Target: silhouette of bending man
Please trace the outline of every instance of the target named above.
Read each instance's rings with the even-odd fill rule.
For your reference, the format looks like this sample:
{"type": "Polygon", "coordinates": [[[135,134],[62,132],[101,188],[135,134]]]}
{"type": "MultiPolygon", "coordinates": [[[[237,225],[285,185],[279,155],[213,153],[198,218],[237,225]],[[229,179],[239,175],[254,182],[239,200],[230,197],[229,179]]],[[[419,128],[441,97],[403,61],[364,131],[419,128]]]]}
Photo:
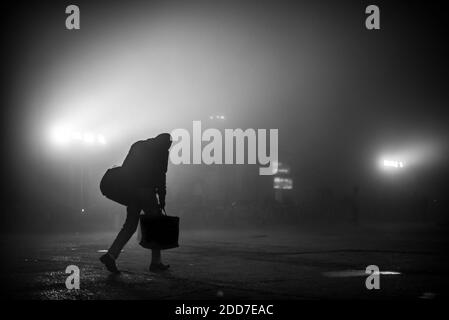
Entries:
{"type": "MultiPolygon", "coordinates": [[[[127,207],[127,216],[124,224],[107,253],[101,256],[100,260],[110,272],[119,273],[115,262],[123,248],[137,229],[141,211],[143,210],[146,215],[160,215],[165,208],[166,186],[166,175],[168,162],[169,150],[172,143],[171,136],[167,133],[163,133],[154,138],[138,141],[132,145],[129,152],[122,165],[123,174],[126,179],[126,183],[130,192],[131,203],[127,207]]],[[[161,251],[158,249],[152,249],[152,257],[150,267],[150,272],[156,272],[165,270],[170,266],[162,264],[161,257],[161,251]]]]}

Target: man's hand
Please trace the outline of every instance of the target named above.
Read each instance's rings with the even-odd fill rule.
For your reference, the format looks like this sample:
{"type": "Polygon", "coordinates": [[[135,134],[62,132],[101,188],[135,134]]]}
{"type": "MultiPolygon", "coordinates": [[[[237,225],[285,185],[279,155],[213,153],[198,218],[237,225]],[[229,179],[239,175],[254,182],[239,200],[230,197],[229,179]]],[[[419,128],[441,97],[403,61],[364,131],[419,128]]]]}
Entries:
{"type": "Polygon", "coordinates": [[[160,202],[160,208],[163,210],[165,210],[165,203],[166,205],[165,200],[164,198],[161,198],[159,202],[160,202]]]}

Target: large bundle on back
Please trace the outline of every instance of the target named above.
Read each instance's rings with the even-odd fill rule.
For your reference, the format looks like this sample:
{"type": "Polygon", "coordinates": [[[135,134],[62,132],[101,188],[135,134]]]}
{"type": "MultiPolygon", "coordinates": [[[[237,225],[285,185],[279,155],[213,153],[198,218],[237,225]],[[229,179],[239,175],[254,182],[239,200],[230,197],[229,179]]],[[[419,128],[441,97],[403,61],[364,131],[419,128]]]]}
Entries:
{"type": "Polygon", "coordinates": [[[100,184],[100,189],[103,195],[112,200],[125,206],[129,205],[132,199],[132,189],[129,184],[128,180],[125,175],[122,167],[119,166],[108,169],[102,178],[100,184]]]}

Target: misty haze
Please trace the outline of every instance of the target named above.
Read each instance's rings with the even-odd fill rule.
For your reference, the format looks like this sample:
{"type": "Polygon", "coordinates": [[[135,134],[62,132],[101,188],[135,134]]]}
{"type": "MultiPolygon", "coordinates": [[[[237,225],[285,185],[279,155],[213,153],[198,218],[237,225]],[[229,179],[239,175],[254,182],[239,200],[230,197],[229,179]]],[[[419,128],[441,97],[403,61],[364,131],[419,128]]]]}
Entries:
{"type": "MultiPolygon", "coordinates": [[[[1,244],[6,257],[2,267],[2,298],[33,299],[440,299],[447,297],[448,198],[449,114],[447,4],[437,2],[426,5],[414,1],[380,2],[380,29],[368,30],[365,25],[367,2],[299,1],[292,3],[269,1],[127,1],[81,1],[76,3],[80,11],[80,29],[66,29],[66,3],[53,1],[8,3],[2,11],[3,102],[2,107],[2,187],[1,244]],[[179,217],[179,246],[162,251],[162,261],[171,265],[167,272],[150,272],[148,266],[160,257],[139,245],[140,232],[134,233],[116,260],[121,275],[112,279],[98,258],[111,252],[110,246],[131,210],[101,194],[100,183],[107,169],[123,164],[133,144],[169,132],[173,140],[166,172],[166,192],[155,199],[170,216],[179,217]],[[380,290],[367,290],[365,269],[372,264],[380,267],[380,290]],[[68,290],[64,283],[69,264],[81,268],[80,289],[68,290]],[[229,148],[225,130],[254,130],[229,148]]],[[[145,203],[134,210],[146,210],[145,203]]]]}

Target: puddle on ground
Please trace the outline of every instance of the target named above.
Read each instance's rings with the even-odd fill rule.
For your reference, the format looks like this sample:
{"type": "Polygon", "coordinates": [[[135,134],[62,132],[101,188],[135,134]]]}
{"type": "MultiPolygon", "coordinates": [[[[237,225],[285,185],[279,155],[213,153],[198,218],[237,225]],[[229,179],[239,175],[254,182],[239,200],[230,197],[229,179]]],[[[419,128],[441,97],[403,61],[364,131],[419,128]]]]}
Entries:
{"type": "MultiPolygon", "coordinates": [[[[323,275],[327,277],[334,277],[338,278],[351,277],[366,277],[372,273],[365,273],[367,272],[364,270],[343,270],[341,271],[340,271],[323,272],[323,275]]],[[[380,272],[375,272],[371,274],[373,274],[386,275],[401,275],[401,273],[400,272],[392,271],[378,271],[380,272]]]]}
{"type": "Polygon", "coordinates": [[[436,294],[432,292],[424,292],[419,298],[421,299],[425,299],[430,300],[435,298],[436,296],[436,294]]]}

